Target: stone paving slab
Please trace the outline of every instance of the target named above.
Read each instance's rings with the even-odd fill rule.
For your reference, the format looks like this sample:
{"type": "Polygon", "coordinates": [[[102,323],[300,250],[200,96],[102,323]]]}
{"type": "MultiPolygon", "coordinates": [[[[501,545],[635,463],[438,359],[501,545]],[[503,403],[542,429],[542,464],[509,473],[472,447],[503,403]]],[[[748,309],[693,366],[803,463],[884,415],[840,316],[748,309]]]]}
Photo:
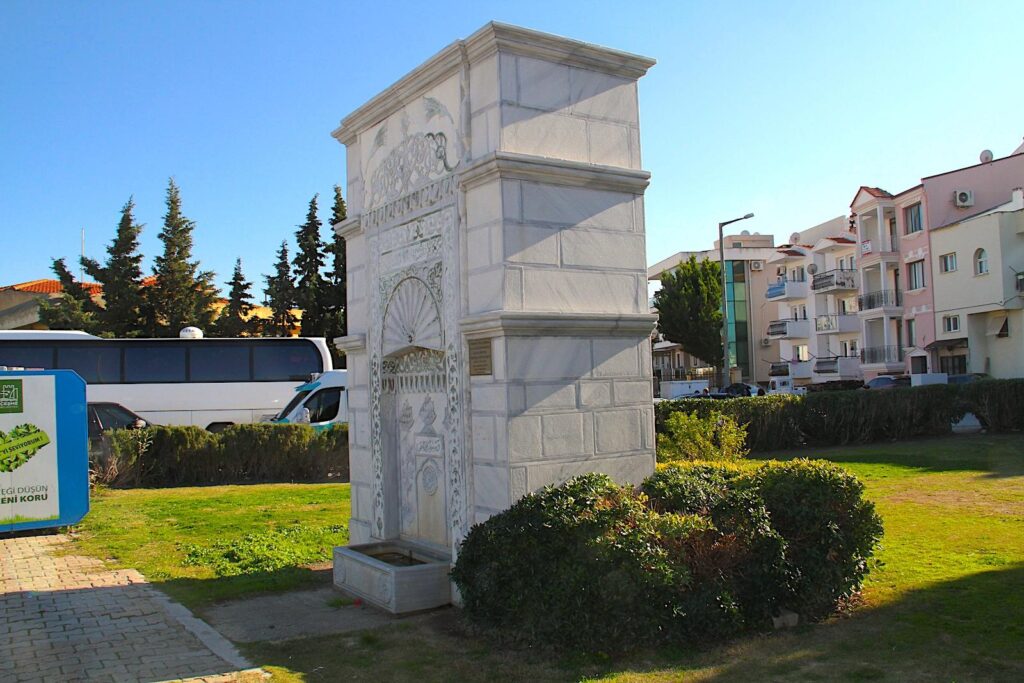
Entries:
{"type": "Polygon", "coordinates": [[[397,617],[372,607],[351,605],[336,607],[330,603],[344,597],[342,593],[330,587],[243,599],[224,603],[204,610],[204,616],[215,629],[235,642],[247,643],[343,633],[379,627],[401,620],[405,621],[419,617],[397,617]]]}
{"type": "Polygon", "coordinates": [[[148,584],[136,570],[107,570],[101,561],[90,558],[60,554],[70,540],[61,534],[0,539],[0,681],[15,683],[42,681],[158,681],[187,679],[238,680],[256,675],[251,666],[225,638],[148,584]]]}

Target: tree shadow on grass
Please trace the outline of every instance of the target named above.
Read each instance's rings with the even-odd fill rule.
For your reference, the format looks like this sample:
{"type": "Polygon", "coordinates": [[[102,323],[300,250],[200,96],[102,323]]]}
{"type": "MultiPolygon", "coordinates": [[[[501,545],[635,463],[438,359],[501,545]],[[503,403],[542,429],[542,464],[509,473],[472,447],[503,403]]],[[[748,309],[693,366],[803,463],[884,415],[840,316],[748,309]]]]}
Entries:
{"type": "Polygon", "coordinates": [[[472,634],[456,609],[366,632],[247,645],[246,652],[256,664],[299,674],[309,681],[364,679],[424,682],[429,681],[600,680],[649,681],[701,680],[706,681],[847,681],[1024,680],[1024,570],[1021,563],[908,592],[901,599],[877,608],[863,607],[852,615],[783,632],[750,635],[704,649],[682,645],[637,652],[625,657],[586,657],[529,648],[512,648],[472,634]]]}
{"type": "Polygon", "coordinates": [[[1024,475],[1024,434],[986,434],[970,436],[953,436],[912,441],[823,447],[807,447],[774,452],[752,454],[750,458],[762,460],[774,459],[787,460],[798,458],[824,459],[839,463],[856,463],[899,466],[930,472],[971,471],[983,472],[986,477],[1002,478],[1024,475]]]}
{"type": "Polygon", "coordinates": [[[317,588],[332,584],[332,567],[326,563],[307,567],[287,567],[274,571],[202,579],[188,578],[163,579],[158,576],[146,576],[152,585],[192,609],[201,612],[204,608],[223,601],[248,598],[273,593],[317,588]]]}

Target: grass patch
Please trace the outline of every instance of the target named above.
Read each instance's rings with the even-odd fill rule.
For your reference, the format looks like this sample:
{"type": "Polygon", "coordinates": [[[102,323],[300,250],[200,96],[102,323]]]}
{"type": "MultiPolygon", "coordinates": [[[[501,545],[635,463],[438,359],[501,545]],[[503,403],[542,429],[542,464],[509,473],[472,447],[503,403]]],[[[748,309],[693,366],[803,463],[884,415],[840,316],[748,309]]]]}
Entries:
{"type": "Polygon", "coordinates": [[[200,608],[213,602],[265,592],[295,589],[329,581],[329,572],[311,570],[307,565],[330,561],[330,547],[347,543],[346,525],[350,514],[349,486],[345,484],[271,484],[263,485],[117,490],[103,488],[93,493],[91,511],[76,529],[75,543],[69,551],[106,560],[113,566],[138,568],[152,583],[191,608],[200,608]]]}
{"type": "Polygon", "coordinates": [[[885,523],[886,536],[864,587],[863,602],[856,611],[821,624],[801,626],[793,630],[744,637],[703,651],[688,646],[637,653],[625,658],[579,657],[498,646],[467,631],[454,609],[373,631],[372,638],[348,635],[254,644],[245,650],[253,661],[273,672],[275,681],[322,681],[377,678],[399,681],[579,680],[628,682],[695,681],[1024,681],[1024,675],[1024,553],[1024,435],[982,436],[795,452],[792,457],[823,457],[843,464],[861,478],[885,523]]]}

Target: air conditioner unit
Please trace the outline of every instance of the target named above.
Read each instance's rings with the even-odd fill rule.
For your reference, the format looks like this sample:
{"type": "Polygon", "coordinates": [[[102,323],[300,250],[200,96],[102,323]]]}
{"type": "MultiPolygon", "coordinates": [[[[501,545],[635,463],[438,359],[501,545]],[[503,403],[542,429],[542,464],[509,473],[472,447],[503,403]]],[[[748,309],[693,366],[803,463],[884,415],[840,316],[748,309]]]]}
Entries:
{"type": "Polygon", "coordinates": [[[764,262],[760,260],[754,260],[750,261],[750,270],[752,271],[758,272],[763,270],[764,266],[764,262]]]}
{"type": "Polygon", "coordinates": [[[817,265],[812,263],[807,266],[807,273],[811,275],[815,275],[818,271],[819,270],[817,265]]]}
{"type": "Polygon", "coordinates": [[[760,345],[763,347],[767,347],[771,346],[772,341],[768,338],[762,338],[760,341],[760,345]]]}
{"type": "Polygon", "coordinates": [[[974,195],[972,190],[954,190],[954,202],[956,207],[963,208],[972,207],[974,204],[974,195]]]}

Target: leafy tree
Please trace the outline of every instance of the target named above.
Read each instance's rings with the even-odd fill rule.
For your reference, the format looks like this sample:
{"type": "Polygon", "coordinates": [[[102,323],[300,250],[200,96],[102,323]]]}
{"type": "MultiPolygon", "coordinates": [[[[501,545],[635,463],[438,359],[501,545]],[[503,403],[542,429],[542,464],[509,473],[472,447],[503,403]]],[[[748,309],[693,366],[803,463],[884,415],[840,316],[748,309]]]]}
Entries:
{"type": "Polygon", "coordinates": [[[155,259],[154,272],[157,280],[147,293],[150,332],[155,336],[176,336],[184,326],[196,326],[206,330],[210,325],[214,315],[213,306],[216,296],[212,272],[199,270],[199,261],[191,261],[195,223],[182,214],[179,188],[170,178],[167,193],[167,212],[164,218],[164,227],[158,236],[164,245],[164,253],[155,259]]]}
{"type": "Polygon", "coordinates": [[[659,313],[658,330],[670,341],[680,344],[686,352],[716,367],[722,367],[721,265],[711,260],[698,261],[693,255],[677,268],[662,275],[662,287],[654,296],[654,305],[659,313]]]}
{"type": "Polygon", "coordinates": [[[104,332],[97,318],[99,307],[93,302],[89,293],[80,282],[76,281],[62,258],[53,260],[52,267],[60,282],[63,290],[61,296],[51,301],[42,300],[39,304],[39,317],[41,322],[51,330],[79,330],[98,335],[104,332]]]}
{"type": "Polygon", "coordinates": [[[213,326],[213,335],[221,337],[235,337],[250,336],[256,333],[257,326],[256,321],[249,318],[253,305],[251,291],[252,283],[246,280],[243,274],[241,259],[237,257],[232,278],[226,283],[229,287],[228,301],[213,326]]]}
{"type": "Polygon", "coordinates": [[[133,216],[134,201],[130,198],[123,207],[115,238],[107,248],[108,259],[102,267],[95,259],[83,257],[81,261],[84,271],[103,286],[104,307],[98,310],[96,315],[104,330],[115,337],[133,337],[143,334],[143,316],[144,302],[142,290],[141,254],[138,250],[140,234],[143,226],[136,223],[133,216]]]}
{"type": "Polygon", "coordinates": [[[264,276],[266,282],[265,295],[272,314],[268,326],[271,335],[280,336],[289,336],[296,319],[291,310],[295,304],[296,290],[289,261],[287,241],[283,241],[277,253],[277,260],[275,264],[275,275],[264,276]]]}
{"type": "Polygon", "coordinates": [[[322,224],[318,216],[318,195],[314,195],[309,204],[306,220],[296,231],[297,251],[293,262],[296,281],[295,304],[303,310],[300,333],[304,337],[320,337],[325,335],[327,322],[324,307],[324,287],[325,281],[321,274],[325,261],[324,246],[320,233],[322,224]]]}
{"type": "Polygon", "coordinates": [[[331,222],[333,239],[326,251],[333,257],[332,270],[326,273],[326,281],[324,302],[327,316],[326,335],[329,341],[347,334],[346,306],[347,302],[346,273],[346,256],[345,239],[333,232],[333,227],[347,218],[347,209],[340,186],[335,185],[331,222]]]}

